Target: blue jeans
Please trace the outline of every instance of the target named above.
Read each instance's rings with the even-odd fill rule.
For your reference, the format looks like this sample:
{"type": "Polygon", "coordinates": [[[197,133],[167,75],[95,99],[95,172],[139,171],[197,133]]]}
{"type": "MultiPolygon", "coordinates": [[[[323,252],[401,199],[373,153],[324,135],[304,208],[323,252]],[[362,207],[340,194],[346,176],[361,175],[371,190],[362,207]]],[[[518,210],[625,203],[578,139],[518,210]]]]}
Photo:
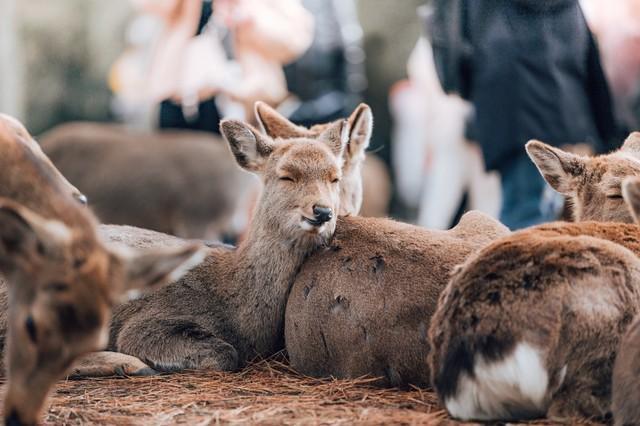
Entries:
{"type": "Polygon", "coordinates": [[[502,190],[502,206],[499,220],[512,230],[520,229],[541,223],[556,220],[562,207],[563,198],[553,191],[546,183],[535,166],[525,153],[514,158],[504,167],[500,169],[502,190]]]}

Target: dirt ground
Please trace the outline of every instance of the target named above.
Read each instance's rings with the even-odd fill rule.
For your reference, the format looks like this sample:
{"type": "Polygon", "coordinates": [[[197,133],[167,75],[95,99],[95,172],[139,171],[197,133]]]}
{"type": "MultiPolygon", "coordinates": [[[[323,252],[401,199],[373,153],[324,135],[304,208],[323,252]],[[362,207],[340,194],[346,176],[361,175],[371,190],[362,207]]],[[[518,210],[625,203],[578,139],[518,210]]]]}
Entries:
{"type": "MultiPolygon", "coordinates": [[[[373,386],[371,377],[352,380],[318,379],[301,376],[290,369],[283,357],[258,362],[237,373],[225,373],[206,371],[136,378],[108,378],[61,381],[50,399],[50,407],[44,418],[45,424],[67,425],[94,424],[135,425],[162,425],[177,424],[200,425],[220,424],[305,425],[337,424],[352,425],[447,425],[460,424],[451,420],[438,404],[435,393],[415,388],[407,390],[385,389],[373,386]]],[[[597,425],[584,420],[570,419],[559,424],[597,425]]],[[[530,424],[554,424],[547,421],[538,421],[530,424]]]]}

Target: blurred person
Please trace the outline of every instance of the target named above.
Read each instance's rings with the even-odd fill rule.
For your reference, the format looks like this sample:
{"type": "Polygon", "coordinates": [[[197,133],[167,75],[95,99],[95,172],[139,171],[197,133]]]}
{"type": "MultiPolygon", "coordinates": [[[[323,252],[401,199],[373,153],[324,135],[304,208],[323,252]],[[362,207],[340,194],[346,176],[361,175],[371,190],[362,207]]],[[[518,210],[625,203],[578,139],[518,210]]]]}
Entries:
{"type": "Polygon", "coordinates": [[[617,133],[608,86],[600,62],[599,52],[577,0],[434,0],[435,11],[428,23],[439,77],[446,92],[456,92],[473,104],[474,113],[467,131],[480,143],[487,168],[500,172],[503,198],[500,219],[513,230],[556,219],[558,214],[557,197],[545,196],[550,190],[526,154],[524,144],[531,139],[539,139],[553,145],[589,143],[599,152],[609,150],[617,133]]]}
{"type": "Polygon", "coordinates": [[[585,13],[587,20],[595,35],[599,45],[604,69],[609,81],[617,119],[627,127],[622,133],[640,128],[640,115],[638,109],[640,105],[640,0],[617,0],[613,2],[606,0],[580,0],[585,13]]]}
{"type": "Polygon", "coordinates": [[[432,229],[449,229],[454,222],[464,195],[468,194],[467,207],[497,217],[500,203],[500,189],[499,180],[495,173],[486,173],[479,147],[466,140],[464,132],[466,118],[470,112],[471,106],[458,96],[446,94],[441,88],[435,68],[430,43],[426,38],[420,37],[408,61],[408,80],[395,84],[390,94],[390,106],[394,117],[393,162],[399,196],[406,205],[418,209],[417,224],[432,229]]]}
{"type": "Polygon", "coordinates": [[[224,116],[251,120],[254,101],[261,100],[274,105],[286,97],[286,85],[282,65],[291,61],[304,52],[311,42],[314,18],[295,0],[134,0],[138,7],[159,17],[163,21],[164,29],[156,45],[148,82],[151,99],[160,103],[159,124],[160,128],[183,128],[218,133],[219,120],[224,116]]]}
{"type": "Polygon", "coordinates": [[[293,122],[307,127],[348,116],[361,100],[363,92],[366,88],[367,82],[364,68],[365,56],[362,44],[362,29],[359,23],[354,0],[302,0],[302,5],[314,16],[315,24],[313,41],[305,54],[284,68],[288,89],[291,96],[278,108],[293,122]]]}

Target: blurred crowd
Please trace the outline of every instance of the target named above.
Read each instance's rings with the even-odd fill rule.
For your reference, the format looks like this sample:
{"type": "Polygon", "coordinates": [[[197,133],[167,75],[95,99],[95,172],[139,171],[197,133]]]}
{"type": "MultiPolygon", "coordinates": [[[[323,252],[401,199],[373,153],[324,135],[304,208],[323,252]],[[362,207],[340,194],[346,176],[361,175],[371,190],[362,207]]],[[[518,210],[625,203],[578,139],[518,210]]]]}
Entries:
{"type": "Polygon", "coordinates": [[[513,230],[572,214],[562,198],[547,186],[526,154],[525,143],[533,138],[580,153],[606,152],[618,147],[627,132],[640,128],[640,0],[433,0],[397,2],[396,8],[406,8],[421,32],[408,40],[392,15],[377,17],[380,31],[372,37],[363,12],[381,3],[376,0],[130,0],[135,12],[125,29],[126,47],[111,67],[107,81],[113,93],[111,108],[116,119],[134,127],[195,130],[218,134],[219,120],[230,117],[253,122],[255,100],[265,101],[295,123],[306,127],[347,116],[361,101],[372,105],[375,120],[370,166],[365,172],[365,200],[378,197],[376,210],[366,214],[388,214],[432,228],[448,229],[466,209],[479,209],[500,219],[513,230]],[[398,58],[406,62],[406,77],[390,85],[382,77],[390,60],[397,66],[398,58]]]}

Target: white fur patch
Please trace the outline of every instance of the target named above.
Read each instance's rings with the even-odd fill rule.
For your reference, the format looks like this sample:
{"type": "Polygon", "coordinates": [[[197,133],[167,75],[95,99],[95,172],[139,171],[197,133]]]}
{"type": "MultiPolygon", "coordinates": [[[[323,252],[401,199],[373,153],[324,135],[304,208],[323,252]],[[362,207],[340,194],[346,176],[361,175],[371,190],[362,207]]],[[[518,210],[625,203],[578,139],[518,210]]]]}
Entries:
{"type": "Polygon", "coordinates": [[[205,259],[206,255],[206,249],[202,248],[198,250],[190,257],[178,267],[168,276],[169,282],[173,282],[179,279],[191,269],[201,263],[205,259]]]}
{"type": "Polygon", "coordinates": [[[489,363],[485,361],[483,357],[477,356],[475,362],[475,377],[471,378],[466,373],[460,376],[456,395],[445,400],[446,408],[453,417],[464,420],[504,420],[511,419],[513,415],[513,410],[543,415],[546,411],[546,397],[549,379],[543,360],[541,352],[526,342],[521,342],[516,347],[512,354],[501,361],[489,363]]]}
{"type": "Polygon", "coordinates": [[[311,232],[321,233],[325,230],[326,226],[325,224],[324,224],[320,226],[316,226],[312,225],[305,220],[304,219],[300,221],[300,226],[304,231],[311,232]]]}
{"type": "Polygon", "coordinates": [[[61,222],[56,220],[47,220],[45,224],[45,228],[47,233],[60,242],[65,243],[71,241],[72,235],[71,230],[65,225],[61,222]]]}

